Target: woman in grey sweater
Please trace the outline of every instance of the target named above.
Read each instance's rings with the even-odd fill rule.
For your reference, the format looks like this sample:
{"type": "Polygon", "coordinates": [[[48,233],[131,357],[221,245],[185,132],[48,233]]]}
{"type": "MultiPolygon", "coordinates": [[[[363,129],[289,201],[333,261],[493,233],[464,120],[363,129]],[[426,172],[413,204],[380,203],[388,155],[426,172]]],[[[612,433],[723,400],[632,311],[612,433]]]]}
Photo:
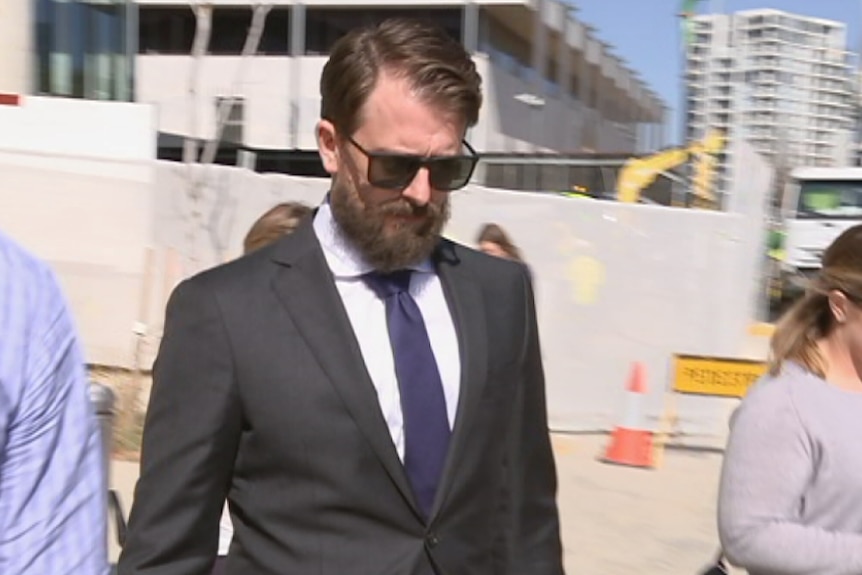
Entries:
{"type": "Polygon", "coordinates": [[[780,320],[772,340],[769,373],[751,389],[732,418],[731,432],[723,464],[718,507],[719,535],[728,561],[755,575],[862,575],[862,225],[847,229],[824,253],[822,270],[804,297],[780,320]]]}

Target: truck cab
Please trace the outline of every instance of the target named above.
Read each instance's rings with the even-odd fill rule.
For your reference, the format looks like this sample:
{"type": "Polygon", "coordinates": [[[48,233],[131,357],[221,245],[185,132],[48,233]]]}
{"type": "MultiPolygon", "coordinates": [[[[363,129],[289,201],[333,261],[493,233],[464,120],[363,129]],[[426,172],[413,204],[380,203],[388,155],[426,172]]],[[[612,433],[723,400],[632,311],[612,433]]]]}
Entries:
{"type": "Polygon", "coordinates": [[[781,299],[785,302],[795,299],[804,292],[806,281],[819,271],[824,250],[846,229],[862,222],[862,167],[845,167],[841,168],[798,168],[792,171],[787,186],[782,214],[784,246],[780,268],[781,299]]]}

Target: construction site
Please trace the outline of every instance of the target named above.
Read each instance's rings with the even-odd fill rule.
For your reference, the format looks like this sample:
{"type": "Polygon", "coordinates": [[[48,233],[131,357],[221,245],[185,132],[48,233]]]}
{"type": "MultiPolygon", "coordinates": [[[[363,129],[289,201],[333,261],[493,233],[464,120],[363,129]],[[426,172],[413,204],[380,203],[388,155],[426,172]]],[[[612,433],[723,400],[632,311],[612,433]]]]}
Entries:
{"type": "MultiPolygon", "coordinates": [[[[573,572],[643,572],[652,561],[657,570],[679,565],[691,570],[709,559],[715,539],[713,509],[718,466],[729,414],[737,400],[716,389],[722,382],[704,379],[693,389],[674,390],[698,380],[690,374],[704,368],[719,375],[761,368],[767,339],[753,330],[760,306],[764,209],[771,170],[765,164],[749,166],[753,182],[760,169],[760,187],[748,187],[745,204],[729,202],[725,209],[694,209],[639,200],[639,193],[620,183],[645,160],[636,158],[614,165],[598,157],[593,166],[583,159],[568,170],[580,187],[595,189],[596,176],[578,181],[579,173],[601,174],[605,192],[615,187],[622,195],[599,198],[572,188],[532,191],[472,184],[452,196],[452,214],[445,235],[468,245],[483,222],[496,221],[516,237],[534,274],[548,396],[549,418],[558,460],[566,555],[573,572]],[[642,529],[666,535],[643,537],[644,550],[621,559],[614,550],[642,529]],[[700,476],[689,492],[694,510],[669,500],[685,492],[679,485],[700,476]],[[716,359],[704,366],[674,364],[691,357],[716,359]],[[629,408],[633,391],[638,421],[623,421],[629,408]],[[614,436],[621,425],[636,426],[636,436],[614,436]],[[608,490],[608,497],[594,497],[597,484],[608,490]],[[689,551],[663,554],[680,545],[689,551]]],[[[131,145],[118,149],[110,132],[71,153],[7,149],[0,154],[4,184],[0,196],[3,229],[46,256],[57,271],[72,306],[94,378],[114,387],[118,401],[111,480],[125,513],[131,503],[136,472],[136,449],[149,389],[149,372],[160,340],[166,300],[176,283],[192,274],[240,255],[242,234],[260,213],[281,200],[296,200],[315,206],[328,190],[328,179],[257,173],[243,167],[181,163],[142,157],[156,137],[147,109],[130,120],[119,106],[112,124],[131,145]],[[133,133],[140,137],[140,147],[131,146],[133,133]]],[[[87,121],[87,103],[27,99],[0,112],[9,126],[15,117],[33,132],[56,128],[55,118],[62,117],[68,133],[87,121]]],[[[547,158],[515,158],[524,171],[559,171],[560,163],[542,167],[547,158]]],[[[110,106],[99,105],[100,119],[110,118],[110,106]]],[[[645,181],[665,177],[656,172],[645,181]]]]}
{"type": "MultiPolygon", "coordinates": [[[[718,553],[715,505],[729,417],[751,384],[765,372],[773,319],[804,290],[805,278],[817,272],[822,251],[839,232],[862,219],[862,168],[798,168],[783,174],[745,139],[726,139],[726,131],[713,128],[677,147],[658,136],[666,109],[623,63],[608,60],[610,51],[557,2],[523,3],[467,2],[459,12],[433,14],[449,24],[482,63],[493,106],[473,132],[481,160],[469,186],[451,195],[452,214],[444,236],[471,247],[482,224],[493,221],[513,234],[533,274],[547,393],[548,417],[556,459],[566,567],[569,574],[699,573],[718,553]],[[524,76],[518,67],[553,61],[545,72],[564,93],[555,97],[541,79],[524,76]],[[506,60],[482,43],[501,38],[511,46],[506,60]],[[544,38],[537,54],[517,38],[544,38]],[[652,126],[646,146],[636,145],[641,126],[652,126]],[[746,175],[719,187],[717,180],[724,172],[746,175]],[[565,26],[580,30],[575,47],[565,26]],[[560,117],[573,119],[555,133],[560,117]]],[[[112,388],[115,398],[109,482],[118,502],[111,535],[111,558],[116,561],[123,539],[123,523],[134,496],[143,419],[149,397],[151,369],[161,340],[166,303],[174,287],[191,275],[242,256],[242,237],[260,214],[283,200],[319,206],[330,186],[313,143],[320,99],[302,92],[298,78],[317,77],[334,30],[353,14],[332,9],[331,22],[303,3],[243,6],[242,39],[228,56],[208,56],[219,8],[193,2],[170,38],[154,33],[136,56],[142,102],[111,102],[7,92],[0,99],[0,228],[46,260],[57,273],[74,314],[92,379],[112,388]],[[276,56],[285,58],[278,69],[293,77],[267,97],[282,100],[274,135],[263,128],[244,134],[241,116],[243,85],[262,85],[276,56]],[[292,34],[268,61],[252,58],[273,49],[268,17],[292,34]],[[175,74],[184,79],[169,95],[157,79],[175,74]],[[183,30],[182,55],[161,53],[183,30]]],[[[141,33],[154,30],[176,7],[141,1],[141,33]]]]}

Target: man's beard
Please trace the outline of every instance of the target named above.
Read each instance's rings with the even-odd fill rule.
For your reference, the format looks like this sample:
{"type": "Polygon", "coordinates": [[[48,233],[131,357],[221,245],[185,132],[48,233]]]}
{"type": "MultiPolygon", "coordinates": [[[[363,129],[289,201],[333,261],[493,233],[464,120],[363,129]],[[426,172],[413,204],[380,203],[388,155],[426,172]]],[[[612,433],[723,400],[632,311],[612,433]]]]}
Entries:
{"type": "Polygon", "coordinates": [[[375,270],[386,273],[405,268],[419,263],[430,256],[437,244],[442,230],[449,217],[449,203],[447,197],[441,205],[429,203],[424,206],[417,206],[402,197],[378,206],[362,203],[356,190],[349,185],[334,184],[330,196],[330,204],[334,219],[345,236],[375,270]],[[393,223],[393,216],[405,216],[419,219],[393,223]]]}

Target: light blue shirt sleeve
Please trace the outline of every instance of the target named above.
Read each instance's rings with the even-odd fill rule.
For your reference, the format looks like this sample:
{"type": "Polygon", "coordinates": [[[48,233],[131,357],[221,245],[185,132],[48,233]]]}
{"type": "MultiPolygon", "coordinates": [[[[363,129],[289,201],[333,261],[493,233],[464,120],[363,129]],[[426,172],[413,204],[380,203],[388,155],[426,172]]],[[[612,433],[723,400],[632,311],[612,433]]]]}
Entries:
{"type": "Polygon", "coordinates": [[[104,575],[108,573],[106,492],[100,433],[89,399],[84,361],[77,341],[73,323],[56,280],[49,269],[0,234],[0,572],[4,575],[104,575]]]}

